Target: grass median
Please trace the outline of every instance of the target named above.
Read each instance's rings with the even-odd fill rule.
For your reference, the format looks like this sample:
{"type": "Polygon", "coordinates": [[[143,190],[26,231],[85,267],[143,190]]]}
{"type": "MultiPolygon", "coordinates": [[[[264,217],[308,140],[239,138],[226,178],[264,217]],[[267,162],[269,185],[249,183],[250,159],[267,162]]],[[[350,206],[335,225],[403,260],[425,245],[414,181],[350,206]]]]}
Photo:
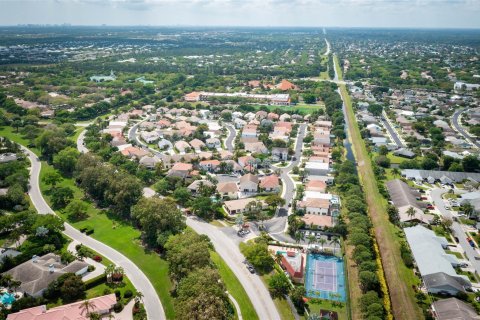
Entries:
{"type": "MultiPolygon", "coordinates": [[[[349,128],[349,132],[358,166],[358,170],[361,182],[364,189],[368,207],[374,230],[375,237],[379,247],[382,263],[388,286],[394,317],[397,319],[424,319],[423,315],[415,299],[415,293],[412,286],[418,285],[418,278],[414,275],[412,270],[406,267],[400,255],[400,230],[391,224],[386,213],[386,201],[379,192],[377,184],[377,180],[373,172],[370,158],[360,132],[355,116],[349,94],[345,85],[339,85],[341,93],[346,105],[349,128]]],[[[337,57],[335,57],[337,70],[339,77],[339,81],[343,79],[337,57]]]]}

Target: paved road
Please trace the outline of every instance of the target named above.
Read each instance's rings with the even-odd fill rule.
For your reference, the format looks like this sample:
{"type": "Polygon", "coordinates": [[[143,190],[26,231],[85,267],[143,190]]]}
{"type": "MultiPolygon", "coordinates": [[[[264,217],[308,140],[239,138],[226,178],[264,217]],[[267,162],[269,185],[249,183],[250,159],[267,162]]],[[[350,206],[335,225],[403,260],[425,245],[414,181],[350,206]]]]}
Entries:
{"type": "Polygon", "coordinates": [[[327,51],[323,54],[326,56],[328,56],[329,55],[331,51],[331,47],[329,42],[325,37],[325,41],[327,45],[327,51]]]}
{"type": "Polygon", "coordinates": [[[235,128],[233,125],[229,124],[226,125],[226,126],[229,132],[229,134],[225,142],[225,147],[226,147],[228,151],[232,152],[234,151],[234,147],[233,142],[235,140],[236,134],[237,133],[235,128]]]}
{"type": "Polygon", "coordinates": [[[77,144],[77,150],[82,153],[87,153],[90,151],[85,147],[84,142],[84,140],[86,132],[86,130],[83,130],[78,137],[76,142],[77,144]]]}
{"type": "Polygon", "coordinates": [[[243,263],[245,258],[241,253],[238,246],[224,233],[216,227],[195,217],[187,217],[187,225],[200,234],[208,235],[217,252],[227,264],[243,286],[258,315],[259,319],[266,320],[270,319],[275,320],[281,319],[270,295],[265,286],[257,274],[252,274],[248,271],[243,263]]]}
{"type": "Polygon", "coordinates": [[[276,240],[286,242],[295,242],[292,238],[284,233],[287,225],[288,217],[289,205],[292,201],[295,195],[296,188],[295,183],[288,174],[292,169],[300,163],[302,154],[303,140],[306,134],[307,124],[304,123],[299,125],[299,132],[295,147],[295,160],[291,161],[288,166],[281,168],[271,166],[271,170],[280,170],[280,177],[282,180],[284,190],[283,191],[282,196],[285,200],[285,205],[279,208],[275,217],[269,220],[264,223],[266,229],[276,240]]]}
{"type": "MultiPolygon", "coordinates": [[[[466,239],[467,237],[460,223],[453,221],[451,230],[452,228],[453,235],[459,239],[459,243],[465,253],[473,268],[476,270],[477,274],[480,274],[480,260],[476,260],[475,257],[480,258],[478,252],[469,245],[466,239]]],[[[444,202],[442,198],[442,194],[449,191],[446,189],[437,189],[432,189],[431,194],[432,200],[438,209],[444,217],[453,220],[453,216],[451,212],[445,208],[444,202]]]]}
{"type": "Polygon", "coordinates": [[[465,131],[459,120],[462,113],[463,113],[464,109],[460,109],[456,111],[455,112],[452,117],[452,123],[456,131],[458,131],[468,142],[472,143],[475,147],[480,148],[480,143],[477,142],[476,138],[472,137],[466,130],[465,131]]]}
{"type": "Polygon", "coordinates": [[[401,148],[405,147],[405,145],[399,135],[397,131],[392,125],[387,117],[385,113],[385,111],[383,111],[381,118],[382,123],[389,133],[390,136],[395,144],[397,144],[398,147],[401,148]]]}
{"type": "MultiPolygon", "coordinates": [[[[64,234],[76,241],[81,243],[99,253],[116,264],[123,267],[127,276],[137,290],[145,294],[143,299],[146,311],[149,319],[166,319],[164,311],[159,298],[153,286],[143,272],[130,260],[122,254],[108,246],[82,233],[66,222],[64,234]]],[[[32,202],[39,214],[55,214],[46,202],[42,195],[39,185],[39,176],[41,167],[41,163],[37,156],[28,149],[22,146],[29,158],[31,163],[30,180],[30,188],[28,192],[32,202]]]]}

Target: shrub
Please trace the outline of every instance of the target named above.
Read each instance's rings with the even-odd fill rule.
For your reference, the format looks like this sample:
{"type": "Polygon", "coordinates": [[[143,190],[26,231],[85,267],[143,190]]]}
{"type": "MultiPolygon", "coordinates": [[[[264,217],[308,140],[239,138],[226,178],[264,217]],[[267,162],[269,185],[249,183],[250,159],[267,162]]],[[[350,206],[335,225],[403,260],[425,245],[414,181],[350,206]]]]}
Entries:
{"type": "Polygon", "coordinates": [[[127,299],[132,297],[133,296],[133,292],[130,290],[126,290],[123,295],[123,297],[127,299]]]}
{"type": "Polygon", "coordinates": [[[103,292],[104,295],[107,295],[112,293],[112,290],[109,288],[105,288],[103,292]]]}
{"type": "Polygon", "coordinates": [[[87,235],[90,235],[94,233],[94,229],[90,227],[85,231],[86,236],[87,235]]]}
{"type": "Polygon", "coordinates": [[[117,299],[117,300],[121,298],[121,294],[120,289],[119,291],[118,289],[114,291],[115,295],[117,299]]]}
{"type": "Polygon", "coordinates": [[[95,270],[95,266],[91,265],[89,265],[87,269],[88,272],[91,272],[95,270]]]}
{"type": "Polygon", "coordinates": [[[101,256],[97,255],[96,254],[93,258],[93,260],[97,262],[101,262],[103,260],[101,256]]]}
{"type": "Polygon", "coordinates": [[[114,312],[118,313],[122,311],[123,309],[123,304],[119,302],[117,302],[114,306],[113,308],[114,312]]]}

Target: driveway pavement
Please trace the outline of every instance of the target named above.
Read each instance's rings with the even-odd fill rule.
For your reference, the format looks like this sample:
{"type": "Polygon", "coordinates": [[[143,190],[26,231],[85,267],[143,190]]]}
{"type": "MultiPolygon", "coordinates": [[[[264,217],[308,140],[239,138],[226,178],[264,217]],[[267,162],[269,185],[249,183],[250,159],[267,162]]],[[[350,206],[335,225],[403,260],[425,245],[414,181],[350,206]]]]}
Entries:
{"type": "MultiPolygon", "coordinates": [[[[130,260],[122,254],[110,247],[82,233],[66,222],[65,227],[64,234],[76,241],[88,247],[104,256],[115,264],[123,267],[128,278],[129,278],[136,289],[144,294],[144,305],[149,319],[166,319],[164,311],[159,298],[153,286],[143,272],[130,260]]],[[[46,202],[41,193],[39,185],[39,176],[41,167],[41,163],[37,156],[28,149],[22,146],[22,148],[26,153],[29,158],[31,163],[30,176],[30,184],[29,195],[32,202],[39,214],[55,214],[46,202]]]]}
{"type": "Polygon", "coordinates": [[[243,286],[258,315],[259,319],[266,320],[271,319],[276,320],[281,318],[272,299],[268,291],[258,275],[249,272],[243,263],[245,258],[241,253],[237,244],[232,241],[226,234],[214,226],[195,217],[187,217],[187,225],[200,234],[208,235],[217,252],[227,264],[243,286]]]}
{"type": "Polygon", "coordinates": [[[475,258],[480,259],[480,255],[478,253],[476,249],[472,248],[466,240],[467,236],[465,232],[464,227],[459,223],[453,220],[454,216],[453,216],[451,212],[445,208],[444,200],[442,198],[442,194],[449,191],[446,189],[440,189],[436,188],[431,191],[431,196],[434,203],[436,207],[444,217],[452,220],[453,222],[451,227],[453,235],[459,239],[459,243],[465,253],[466,256],[474,269],[476,270],[477,274],[480,274],[480,260],[476,260],[475,258]]]}

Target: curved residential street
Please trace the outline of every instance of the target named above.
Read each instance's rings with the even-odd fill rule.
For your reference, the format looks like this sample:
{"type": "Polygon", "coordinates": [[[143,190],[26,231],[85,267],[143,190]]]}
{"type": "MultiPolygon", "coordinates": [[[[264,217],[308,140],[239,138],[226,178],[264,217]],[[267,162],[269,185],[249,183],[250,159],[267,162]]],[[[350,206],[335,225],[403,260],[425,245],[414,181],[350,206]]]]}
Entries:
{"type": "Polygon", "coordinates": [[[249,272],[243,263],[245,258],[240,251],[238,245],[234,242],[224,233],[216,227],[195,217],[187,217],[187,225],[200,234],[204,234],[208,236],[213,244],[217,252],[222,258],[236,276],[244,288],[258,315],[259,319],[266,320],[279,320],[280,316],[272,299],[268,291],[258,275],[249,272]]]}
{"type": "Polygon", "coordinates": [[[441,194],[447,193],[449,191],[446,189],[432,189],[431,194],[432,200],[437,208],[441,213],[443,217],[452,220],[452,227],[451,227],[453,235],[457,237],[459,241],[458,242],[464,251],[466,256],[474,269],[475,269],[477,273],[480,273],[480,261],[476,259],[480,257],[476,249],[472,248],[466,240],[467,236],[460,223],[457,222],[453,219],[454,217],[450,211],[445,208],[445,204],[441,194]]]}
{"type": "Polygon", "coordinates": [[[235,140],[236,134],[237,133],[235,128],[233,125],[229,124],[226,125],[226,126],[229,132],[229,134],[226,140],[225,141],[225,146],[228,151],[232,152],[234,151],[234,147],[233,142],[235,140]]]}
{"type": "Polygon", "coordinates": [[[455,112],[452,117],[452,123],[454,127],[454,129],[458,132],[469,142],[473,144],[476,148],[480,148],[480,143],[477,142],[476,138],[473,137],[464,129],[459,120],[461,116],[461,114],[465,111],[463,108],[456,111],[455,112]]]}
{"type": "Polygon", "coordinates": [[[88,153],[88,149],[86,148],[84,144],[84,140],[86,132],[86,130],[83,130],[78,137],[76,142],[77,144],[77,150],[82,153],[88,153]]]}
{"type": "MultiPolygon", "coordinates": [[[[73,239],[96,251],[118,265],[123,267],[127,276],[137,290],[142,292],[144,296],[143,301],[149,319],[166,319],[164,311],[159,298],[153,286],[143,272],[130,260],[122,254],[108,246],[82,233],[65,222],[65,229],[64,234],[73,239]]],[[[41,167],[41,163],[37,156],[30,150],[22,146],[22,148],[26,153],[29,158],[31,163],[30,176],[30,185],[29,194],[32,202],[39,214],[55,214],[46,202],[41,193],[39,183],[39,176],[41,167]]]]}

